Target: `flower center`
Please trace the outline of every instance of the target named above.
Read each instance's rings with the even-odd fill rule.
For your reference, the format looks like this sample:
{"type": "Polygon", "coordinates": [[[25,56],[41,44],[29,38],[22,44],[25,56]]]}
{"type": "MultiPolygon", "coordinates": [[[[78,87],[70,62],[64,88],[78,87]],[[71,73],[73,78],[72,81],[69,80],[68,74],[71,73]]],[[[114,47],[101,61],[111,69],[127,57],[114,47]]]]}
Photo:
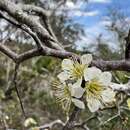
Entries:
{"type": "Polygon", "coordinates": [[[88,82],[87,82],[85,86],[86,88],[87,96],[90,97],[100,98],[101,94],[101,93],[104,89],[103,85],[99,82],[97,80],[93,80],[88,82]]]}
{"type": "Polygon", "coordinates": [[[60,103],[66,100],[66,99],[71,97],[71,93],[69,89],[69,88],[70,87],[65,84],[63,84],[58,81],[54,81],[52,85],[55,97],[56,97],[56,101],[60,103]]]}
{"type": "Polygon", "coordinates": [[[72,77],[76,78],[77,79],[81,78],[83,76],[84,68],[85,70],[85,65],[81,64],[77,62],[77,63],[74,64],[73,66],[74,66],[72,70],[72,77]]]}

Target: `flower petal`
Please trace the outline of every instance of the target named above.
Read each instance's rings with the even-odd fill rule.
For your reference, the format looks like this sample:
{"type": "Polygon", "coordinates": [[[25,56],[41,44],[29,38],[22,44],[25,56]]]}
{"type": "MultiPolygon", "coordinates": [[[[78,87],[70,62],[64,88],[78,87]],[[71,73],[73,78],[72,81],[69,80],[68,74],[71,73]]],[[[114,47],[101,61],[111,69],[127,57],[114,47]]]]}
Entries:
{"type": "Polygon", "coordinates": [[[87,81],[97,78],[95,79],[99,78],[100,74],[101,74],[101,70],[95,67],[89,67],[91,68],[86,68],[84,71],[84,75],[85,81],[87,81]]]}
{"type": "Polygon", "coordinates": [[[69,70],[73,68],[73,61],[69,59],[65,59],[62,61],[62,65],[60,66],[62,66],[62,70],[69,70]]]}
{"type": "Polygon", "coordinates": [[[32,118],[27,118],[24,123],[24,126],[27,127],[31,125],[36,125],[38,123],[32,118]]]}
{"type": "Polygon", "coordinates": [[[86,65],[84,64],[89,65],[91,63],[92,59],[93,59],[91,54],[85,54],[81,56],[81,60],[82,64],[83,64],[86,65]]]}
{"type": "Polygon", "coordinates": [[[113,102],[115,99],[115,92],[111,89],[109,88],[103,91],[102,92],[101,97],[102,95],[103,102],[110,103],[108,102],[113,102]]]}
{"type": "Polygon", "coordinates": [[[78,98],[81,98],[83,94],[85,91],[86,90],[81,87],[75,86],[76,87],[72,86],[71,89],[71,96],[78,98]]]}
{"type": "Polygon", "coordinates": [[[101,74],[99,80],[103,85],[108,86],[110,85],[112,78],[112,74],[109,72],[104,72],[102,73],[101,74]]]}
{"type": "Polygon", "coordinates": [[[82,82],[82,78],[81,78],[79,79],[78,79],[76,83],[73,84],[74,88],[75,87],[78,86],[76,87],[81,87],[82,82]]]}
{"type": "Polygon", "coordinates": [[[57,75],[59,76],[57,76],[61,82],[63,82],[68,79],[69,79],[70,75],[66,72],[61,72],[61,73],[57,75]]]}
{"type": "Polygon", "coordinates": [[[80,108],[81,109],[85,109],[85,106],[83,102],[75,98],[73,98],[72,101],[76,107],[80,108]]]}
{"type": "Polygon", "coordinates": [[[98,99],[94,98],[91,98],[87,99],[87,104],[90,111],[93,112],[97,111],[101,106],[102,108],[102,105],[100,101],[98,99]]]}

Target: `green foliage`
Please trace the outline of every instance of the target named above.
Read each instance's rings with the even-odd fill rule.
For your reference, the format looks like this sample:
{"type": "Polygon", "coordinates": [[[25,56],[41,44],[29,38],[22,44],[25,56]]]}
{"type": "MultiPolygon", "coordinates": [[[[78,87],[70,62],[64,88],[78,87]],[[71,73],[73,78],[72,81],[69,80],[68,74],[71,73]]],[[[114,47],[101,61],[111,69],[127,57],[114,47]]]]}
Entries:
{"type": "Polygon", "coordinates": [[[35,70],[39,73],[43,73],[45,70],[45,72],[48,71],[52,72],[54,70],[54,66],[57,65],[58,67],[58,63],[59,64],[57,59],[50,57],[40,57],[40,59],[39,57],[35,63],[34,62],[33,69],[35,70]]]}
{"type": "Polygon", "coordinates": [[[128,82],[130,77],[130,73],[129,72],[121,71],[115,71],[113,74],[115,78],[116,82],[123,83],[127,83],[128,82]]]}
{"type": "Polygon", "coordinates": [[[102,58],[102,59],[113,60],[111,59],[115,60],[113,59],[119,59],[120,57],[119,58],[119,53],[111,50],[111,49],[107,44],[103,43],[99,43],[96,50],[97,50],[98,56],[102,58]]]}

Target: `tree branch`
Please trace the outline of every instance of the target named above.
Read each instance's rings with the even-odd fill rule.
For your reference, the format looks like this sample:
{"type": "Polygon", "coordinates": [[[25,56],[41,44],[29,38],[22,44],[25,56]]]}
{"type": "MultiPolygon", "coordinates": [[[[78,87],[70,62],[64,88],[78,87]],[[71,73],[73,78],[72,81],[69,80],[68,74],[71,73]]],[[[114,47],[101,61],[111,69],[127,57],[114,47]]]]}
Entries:
{"type": "Polygon", "coordinates": [[[18,55],[14,52],[9,49],[9,48],[4,45],[0,44],[0,52],[4,53],[4,54],[14,61],[18,60],[17,59],[17,57],[18,55]]]}
{"type": "Polygon", "coordinates": [[[15,64],[15,67],[13,80],[15,89],[19,100],[22,111],[25,118],[26,118],[26,116],[23,104],[21,98],[19,91],[17,87],[17,78],[19,66],[19,64],[15,64]]]}
{"type": "Polygon", "coordinates": [[[62,130],[71,130],[75,125],[75,121],[76,121],[81,110],[79,108],[75,107],[72,113],[69,118],[69,119],[65,125],[62,130]]]}
{"type": "Polygon", "coordinates": [[[65,124],[60,120],[58,119],[52,122],[39,127],[38,126],[39,130],[43,130],[48,129],[49,130],[53,128],[53,126],[58,124],[64,126],[65,124]]]}
{"type": "Polygon", "coordinates": [[[63,50],[64,49],[55,42],[55,39],[52,38],[54,37],[51,37],[46,29],[42,26],[38,20],[32,17],[23,11],[21,7],[20,9],[20,6],[14,3],[9,1],[10,0],[4,0],[0,1],[0,10],[3,11],[7,12],[7,13],[17,21],[22,24],[24,24],[29,27],[32,31],[36,33],[40,40],[45,44],[47,45],[45,46],[53,47],[51,48],[63,50]]]}
{"type": "Polygon", "coordinates": [[[130,59],[130,31],[129,29],[128,36],[125,38],[126,42],[125,55],[125,59],[130,59]]]}

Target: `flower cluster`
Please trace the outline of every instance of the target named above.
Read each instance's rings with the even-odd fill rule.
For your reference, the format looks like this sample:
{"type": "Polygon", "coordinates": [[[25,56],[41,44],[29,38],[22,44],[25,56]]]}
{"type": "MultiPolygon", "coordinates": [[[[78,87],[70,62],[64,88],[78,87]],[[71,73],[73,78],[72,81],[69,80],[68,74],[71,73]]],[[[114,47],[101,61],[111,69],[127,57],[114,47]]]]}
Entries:
{"type": "Polygon", "coordinates": [[[68,59],[64,59],[61,66],[62,68],[62,72],[57,76],[58,80],[53,83],[53,91],[54,95],[59,103],[60,103],[63,109],[67,112],[69,112],[71,105],[76,105],[74,106],[81,108],[79,109],[84,109],[85,107],[85,105],[83,101],[84,97],[85,97],[87,104],[88,107],[91,112],[94,112],[112,103],[115,99],[115,92],[109,87],[111,83],[112,77],[111,73],[109,72],[102,72],[99,68],[93,67],[89,67],[93,59],[91,54],[86,54],[82,56],[81,55],[80,60],[73,57],[74,58],[68,59]]]}

